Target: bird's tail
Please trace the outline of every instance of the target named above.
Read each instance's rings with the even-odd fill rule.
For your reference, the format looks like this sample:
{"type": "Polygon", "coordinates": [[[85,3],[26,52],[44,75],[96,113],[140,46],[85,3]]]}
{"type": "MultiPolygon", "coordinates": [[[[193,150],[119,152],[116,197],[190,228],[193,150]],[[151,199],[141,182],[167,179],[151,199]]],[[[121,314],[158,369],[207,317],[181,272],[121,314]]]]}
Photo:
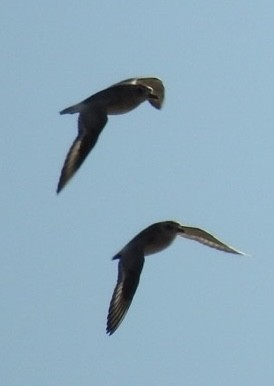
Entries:
{"type": "Polygon", "coordinates": [[[72,106],[71,106],[61,111],[60,112],[61,115],[66,114],[73,114],[79,112],[80,112],[81,108],[81,104],[77,104],[72,106]]]}

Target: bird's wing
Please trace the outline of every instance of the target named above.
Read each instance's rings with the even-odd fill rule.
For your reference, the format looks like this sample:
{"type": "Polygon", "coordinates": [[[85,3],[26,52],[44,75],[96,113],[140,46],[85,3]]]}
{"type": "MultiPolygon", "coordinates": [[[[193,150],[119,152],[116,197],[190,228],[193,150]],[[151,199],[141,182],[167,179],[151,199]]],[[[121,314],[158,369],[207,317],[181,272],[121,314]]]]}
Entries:
{"type": "Polygon", "coordinates": [[[179,235],[183,236],[183,237],[197,241],[203,244],[216,249],[226,252],[236,254],[244,255],[244,253],[224,243],[215,237],[213,235],[202,229],[191,227],[185,226],[181,226],[179,229],[179,235]]]}
{"type": "Polygon", "coordinates": [[[117,283],[112,296],[108,312],[106,332],[110,335],[114,333],[121,323],[127,312],[129,308],[139,283],[140,275],[143,267],[144,261],[144,257],[143,252],[139,251],[132,251],[127,254],[126,258],[120,256],[118,267],[118,278],[117,283]]]}
{"type": "Polygon", "coordinates": [[[80,167],[91,150],[95,145],[102,130],[107,122],[107,115],[103,113],[99,115],[97,111],[91,111],[79,114],[78,123],[78,135],[74,141],[66,157],[61,173],[57,189],[57,193],[59,193],[75,173],[80,167]]]}

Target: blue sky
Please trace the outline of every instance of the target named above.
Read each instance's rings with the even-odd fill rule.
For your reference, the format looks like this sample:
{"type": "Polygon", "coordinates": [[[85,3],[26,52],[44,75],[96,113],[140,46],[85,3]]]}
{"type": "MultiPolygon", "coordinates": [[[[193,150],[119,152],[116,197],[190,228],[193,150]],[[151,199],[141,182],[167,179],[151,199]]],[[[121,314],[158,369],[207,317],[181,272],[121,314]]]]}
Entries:
{"type": "Polygon", "coordinates": [[[31,0],[24,3],[17,1],[2,1],[0,14],[1,76],[0,102],[2,112],[0,218],[1,224],[0,317],[0,383],[8,386],[137,385],[239,386],[272,385],[274,380],[274,308],[273,303],[274,283],[273,232],[274,162],[273,148],[274,136],[274,3],[270,1],[117,1],[44,2],[31,0]],[[111,117],[96,146],[70,184],[57,197],[55,192],[61,168],[67,151],[76,135],[76,116],[59,116],[59,111],[118,81],[132,76],[160,76],[166,87],[165,105],[159,113],[147,103],[127,115],[111,117]],[[167,250],[146,259],[139,288],[127,316],[115,334],[109,338],[105,333],[107,310],[117,276],[117,262],[110,259],[138,232],[152,223],[168,219],[205,228],[235,247],[253,255],[248,257],[228,255],[179,237],[167,250]]]}

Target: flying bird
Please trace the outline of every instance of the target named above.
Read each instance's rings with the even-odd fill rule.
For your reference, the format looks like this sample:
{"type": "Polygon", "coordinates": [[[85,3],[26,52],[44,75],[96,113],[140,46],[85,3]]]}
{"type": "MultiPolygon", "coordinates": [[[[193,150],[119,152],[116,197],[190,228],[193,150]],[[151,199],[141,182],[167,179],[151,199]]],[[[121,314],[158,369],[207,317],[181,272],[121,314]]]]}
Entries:
{"type": "Polygon", "coordinates": [[[245,254],[229,246],[218,239],[211,234],[202,229],[183,225],[177,222],[171,221],[165,221],[152,224],[137,235],[117,254],[113,258],[113,260],[119,259],[118,270],[118,280],[112,296],[108,312],[106,332],[110,335],[114,333],[121,323],[129,308],[137,288],[144,263],[144,257],[161,251],[169,246],[178,235],[194,240],[213,248],[226,252],[241,255],[245,254]]]}
{"type": "Polygon", "coordinates": [[[58,194],[79,168],[89,153],[95,145],[101,132],[107,123],[108,115],[115,115],[127,113],[147,100],[155,109],[160,109],[163,103],[164,97],[164,87],[161,79],[153,78],[134,78],[125,80],[113,85],[112,86],[97,93],[77,104],[62,110],[59,114],[70,114],[79,113],[78,122],[78,134],[71,147],[66,157],[61,173],[57,189],[58,194]]]}

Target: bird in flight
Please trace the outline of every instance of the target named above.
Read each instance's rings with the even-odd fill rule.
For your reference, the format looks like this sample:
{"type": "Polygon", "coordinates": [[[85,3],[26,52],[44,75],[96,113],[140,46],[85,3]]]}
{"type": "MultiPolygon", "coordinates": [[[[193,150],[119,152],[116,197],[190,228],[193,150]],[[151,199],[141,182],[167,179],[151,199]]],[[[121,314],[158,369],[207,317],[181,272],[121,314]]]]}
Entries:
{"type": "Polygon", "coordinates": [[[226,252],[241,255],[245,254],[224,243],[205,230],[194,227],[186,226],[174,221],[165,221],[152,224],[137,235],[117,254],[113,258],[113,260],[118,259],[118,278],[116,286],[113,293],[109,307],[106,330],[107,334],[112,335],[120,325],[128,310],[132,301],[137,288],[144,263],[144,257],[161,251],[169,246],[178,235],[194,240],[213,248],[226,252]]]}
{"type": "Polygon", "coordinates": [[[78,122],[78,134],[67,154],[61,173],[57,188],[57,193],[59,193],[79,168],[89,153],[95,145],[101,132],[107,123],[108,115],[115,115],[127,113],[147,100],[155,109],[160,109],[163,103],[164,97],[164,87],[162,81],[157,78],[152,77],[150,78],[133,78],[122,81],[111,86],[97,93],[77,104],[62,110],[59,114],[70,114],[79,113],[78,122]]]}

